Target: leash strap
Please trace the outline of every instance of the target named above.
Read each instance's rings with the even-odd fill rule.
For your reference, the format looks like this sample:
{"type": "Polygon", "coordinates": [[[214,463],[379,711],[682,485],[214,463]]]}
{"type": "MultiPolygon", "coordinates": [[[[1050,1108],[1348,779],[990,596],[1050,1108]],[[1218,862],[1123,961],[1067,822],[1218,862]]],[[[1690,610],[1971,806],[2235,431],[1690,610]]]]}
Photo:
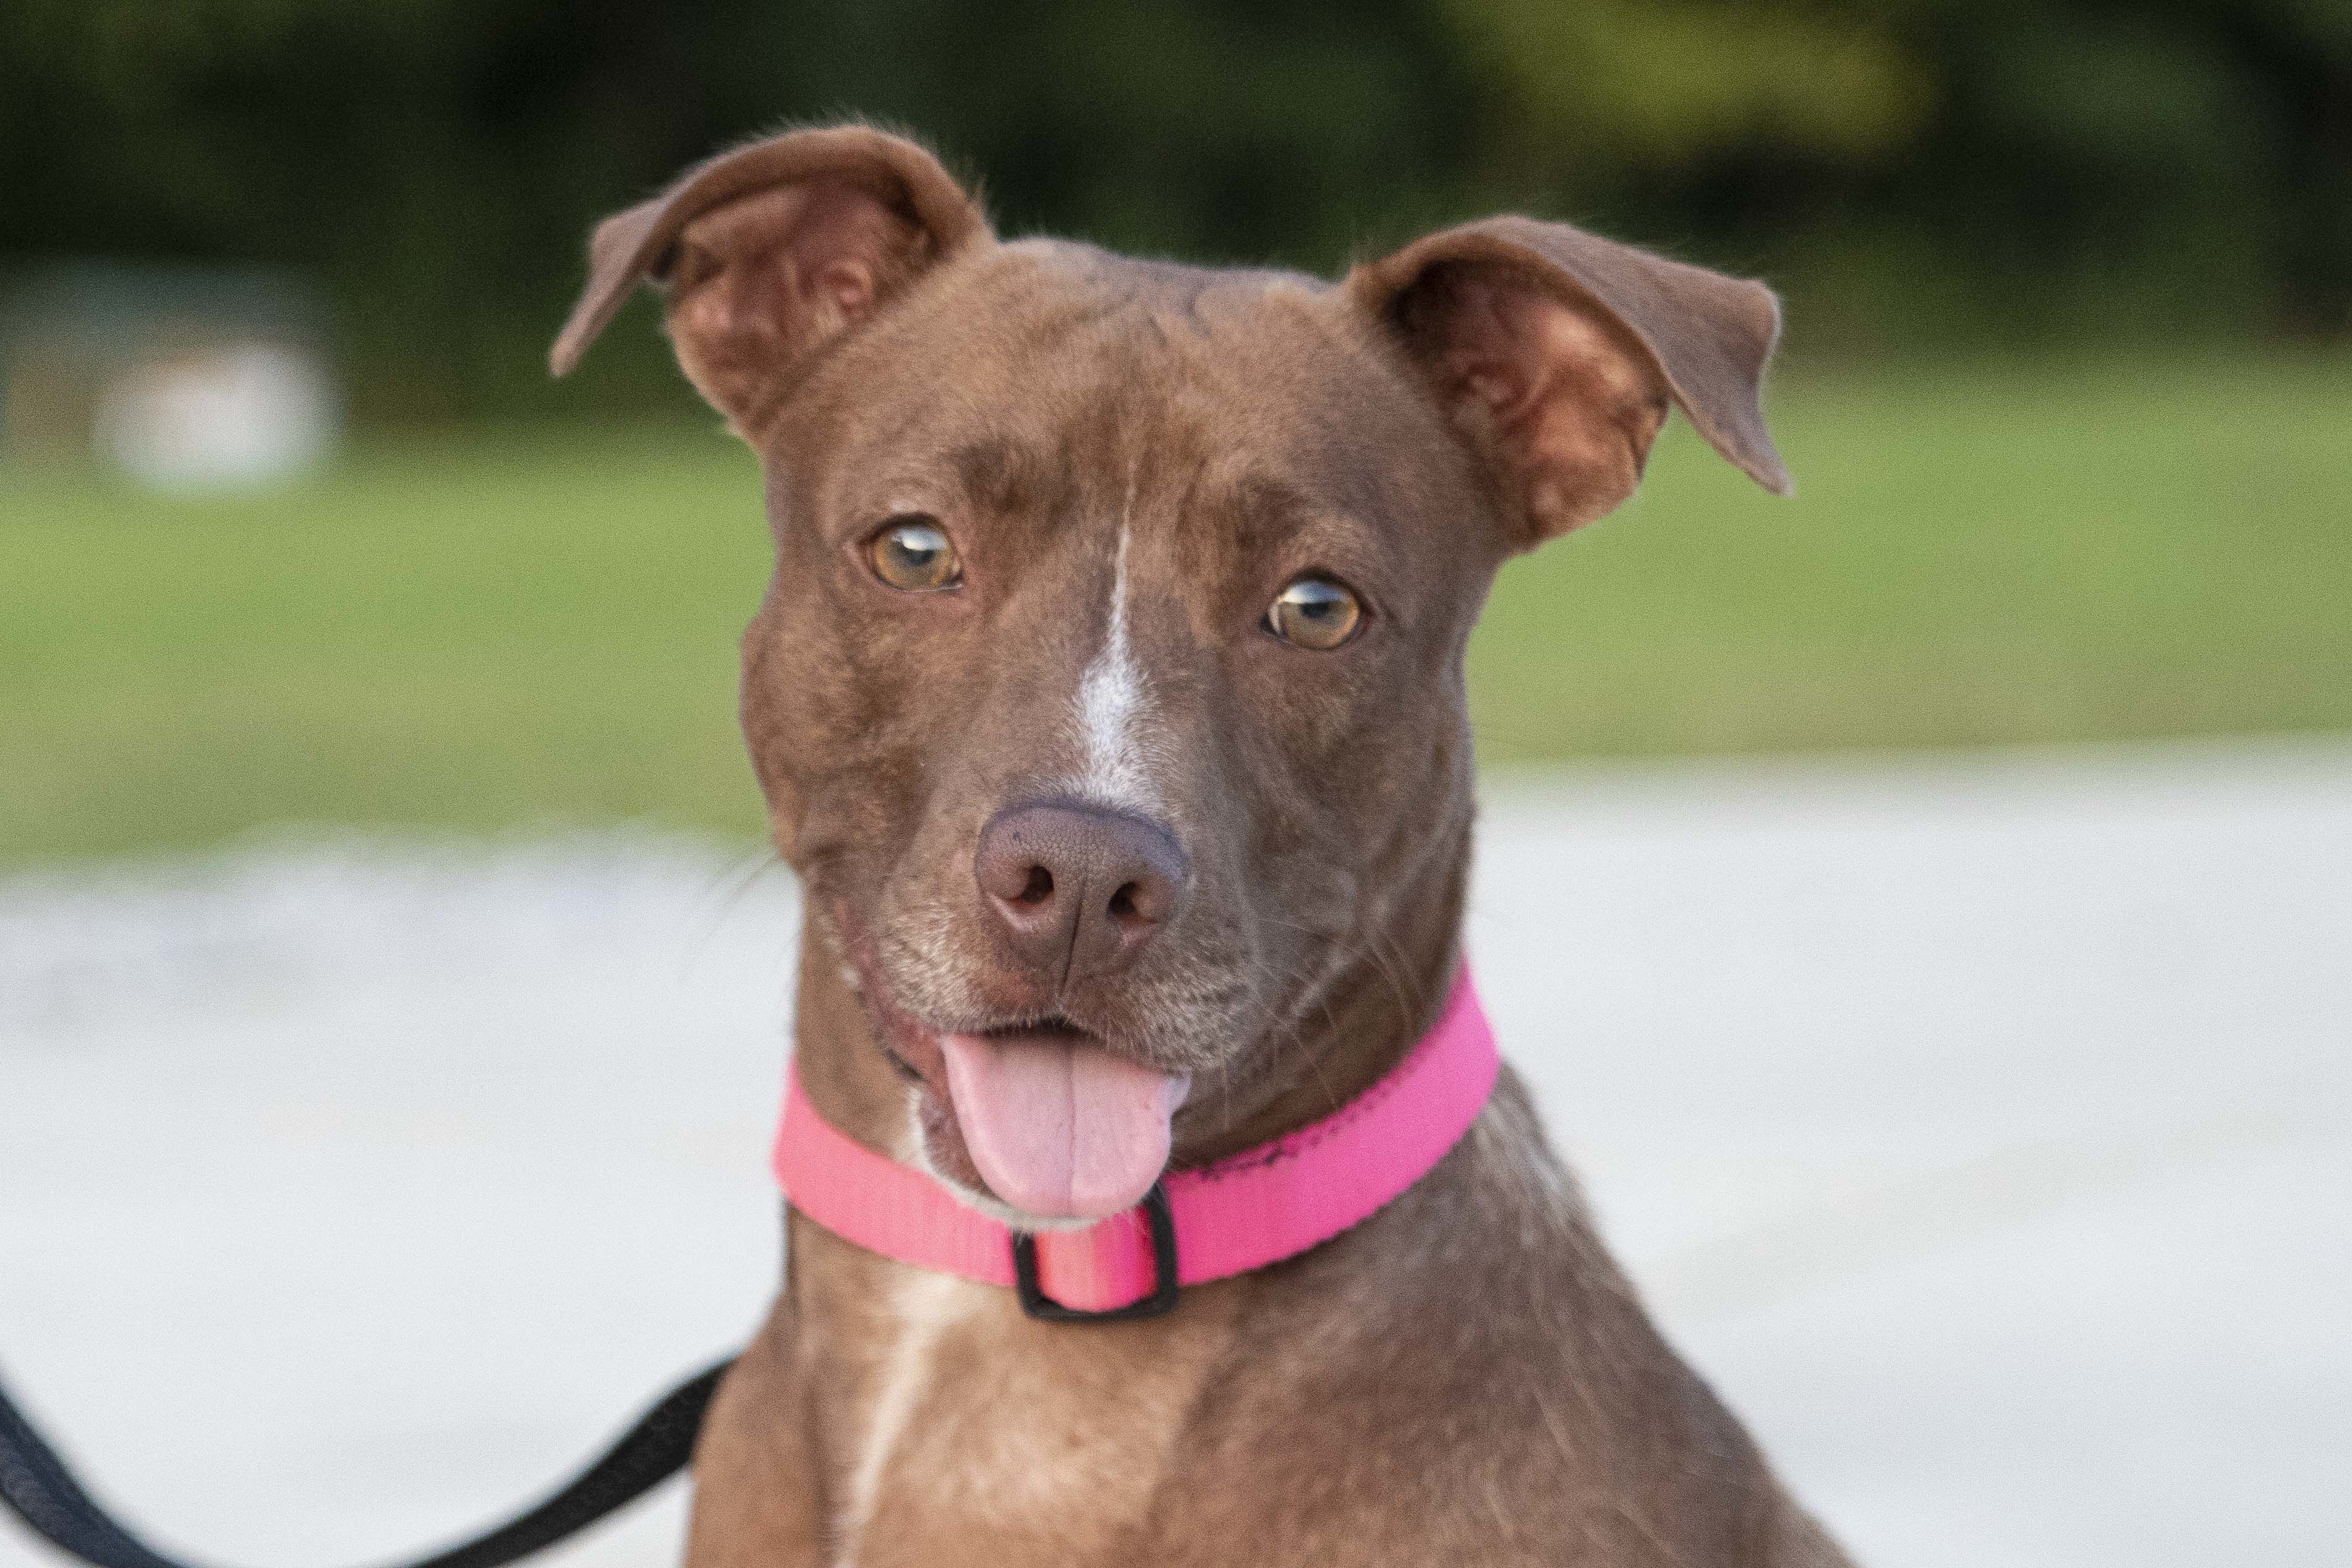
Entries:
{"type": "MultiPolygon", "coordinates": [[[[708,1405],[730,1362],[720,1362],[670,1391],[577,1478],[513,1520],[467,1542],[396,1568],[500,1568],[577,1533],[624,1507],[688,1466],[708,1405]]],[[[190,1568],[147,1547],[97,1503],[0,1384],[0,1501],[41,1538],[91,1568],[190,1568]]]]}

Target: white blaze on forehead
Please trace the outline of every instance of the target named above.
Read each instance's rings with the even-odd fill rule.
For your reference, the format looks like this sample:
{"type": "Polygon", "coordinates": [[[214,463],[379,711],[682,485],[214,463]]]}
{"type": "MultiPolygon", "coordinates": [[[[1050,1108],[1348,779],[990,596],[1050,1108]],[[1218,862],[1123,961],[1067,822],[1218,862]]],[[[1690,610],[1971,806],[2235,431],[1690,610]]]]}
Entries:
{"type": "Polygon", "coordinates": [[[1128,517],[1122,516],[1104,645],[1082,675],[1076,695],[1077,718],[1087,753],[1081,793],[1106,805],[1150,805],[1153,801],[1142,738],[1148,717],[1147,689],[1129,646],[1127,607],[1130,532],[1128,517]]]}

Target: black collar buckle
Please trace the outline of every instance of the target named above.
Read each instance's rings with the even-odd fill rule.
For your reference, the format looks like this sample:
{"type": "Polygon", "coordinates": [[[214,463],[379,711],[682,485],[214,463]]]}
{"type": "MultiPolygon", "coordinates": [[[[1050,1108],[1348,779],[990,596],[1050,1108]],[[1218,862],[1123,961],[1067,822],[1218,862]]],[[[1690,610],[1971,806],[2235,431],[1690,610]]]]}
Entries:
{"type": "Polygon", "coordinates": [[[1155,1275],[1153,1293],[1127,1305],[1096,1311],[1067,1307],[1045,1295],[1038,1281],[1035,1237],[1030,1233],[1015,1230],[1010,1235],[1016,1288],[1022,1310],[1030,1317],[1042,1321],[1101,1323],[1149,1319],[1165,1314],[1176,1305],[1179,1290],[1177,1248],[1171,1211],[1163,1184],[1155,1183],[1139,1205],[1149,1226],[1155,1275]]]}

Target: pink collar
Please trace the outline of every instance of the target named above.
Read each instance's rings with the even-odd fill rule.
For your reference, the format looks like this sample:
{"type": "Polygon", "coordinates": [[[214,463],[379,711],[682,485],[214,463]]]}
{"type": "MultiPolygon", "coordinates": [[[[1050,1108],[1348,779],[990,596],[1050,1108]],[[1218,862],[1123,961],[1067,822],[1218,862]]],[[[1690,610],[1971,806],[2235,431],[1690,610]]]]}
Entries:
{"type": "Polygon", "coordinates": [[[1464,1136],[1486,1101],[1499,1068],[1496,1044],[1465,966],[1459,973],[1438,1021],[1392,1070],[1337,1112],[1287,1135],[1202,1168],[1171,1172],[1141,1205],[1079,1230],[1019,1233],[960,1201],[930,1176],[866,1149],[823,1120],[790,1076],[772,1167],[793,1205],[811,1220],[863,1248],[909,1265],[1017,1289],[1032,1316],[1053,1317],[1148,1316],[1173,1305],[1176,1289],[1246,1272],[1304,1252],[1370,1217],[1426,1174],[1464,1136]]]}

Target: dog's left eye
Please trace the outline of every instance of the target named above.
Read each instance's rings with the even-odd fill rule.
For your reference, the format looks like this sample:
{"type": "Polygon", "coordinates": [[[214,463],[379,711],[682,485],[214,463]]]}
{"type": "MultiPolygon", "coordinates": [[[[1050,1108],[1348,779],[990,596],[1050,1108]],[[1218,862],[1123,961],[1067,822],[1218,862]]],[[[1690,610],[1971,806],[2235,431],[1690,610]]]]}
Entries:
{"type": "Polygon", "coordinates": [[[1306,576],[1288,584],[1269,607],[1267,626],[1279,637],[1297,646],[1319,652],[1338,648],[1354,636],[1364,618],[1359,598],[1346,586],[1321,577],[1306,576]]]}
{"type": "Polygon", "coordinates": [[[909,513],[893,520],[874,535],[867,545],[868,559],[874,572],[887,585],[905,592],[929,592],[954,588],[961,583],[961,563],[951,542],[935,521],[925,515],[909,513]]]}

